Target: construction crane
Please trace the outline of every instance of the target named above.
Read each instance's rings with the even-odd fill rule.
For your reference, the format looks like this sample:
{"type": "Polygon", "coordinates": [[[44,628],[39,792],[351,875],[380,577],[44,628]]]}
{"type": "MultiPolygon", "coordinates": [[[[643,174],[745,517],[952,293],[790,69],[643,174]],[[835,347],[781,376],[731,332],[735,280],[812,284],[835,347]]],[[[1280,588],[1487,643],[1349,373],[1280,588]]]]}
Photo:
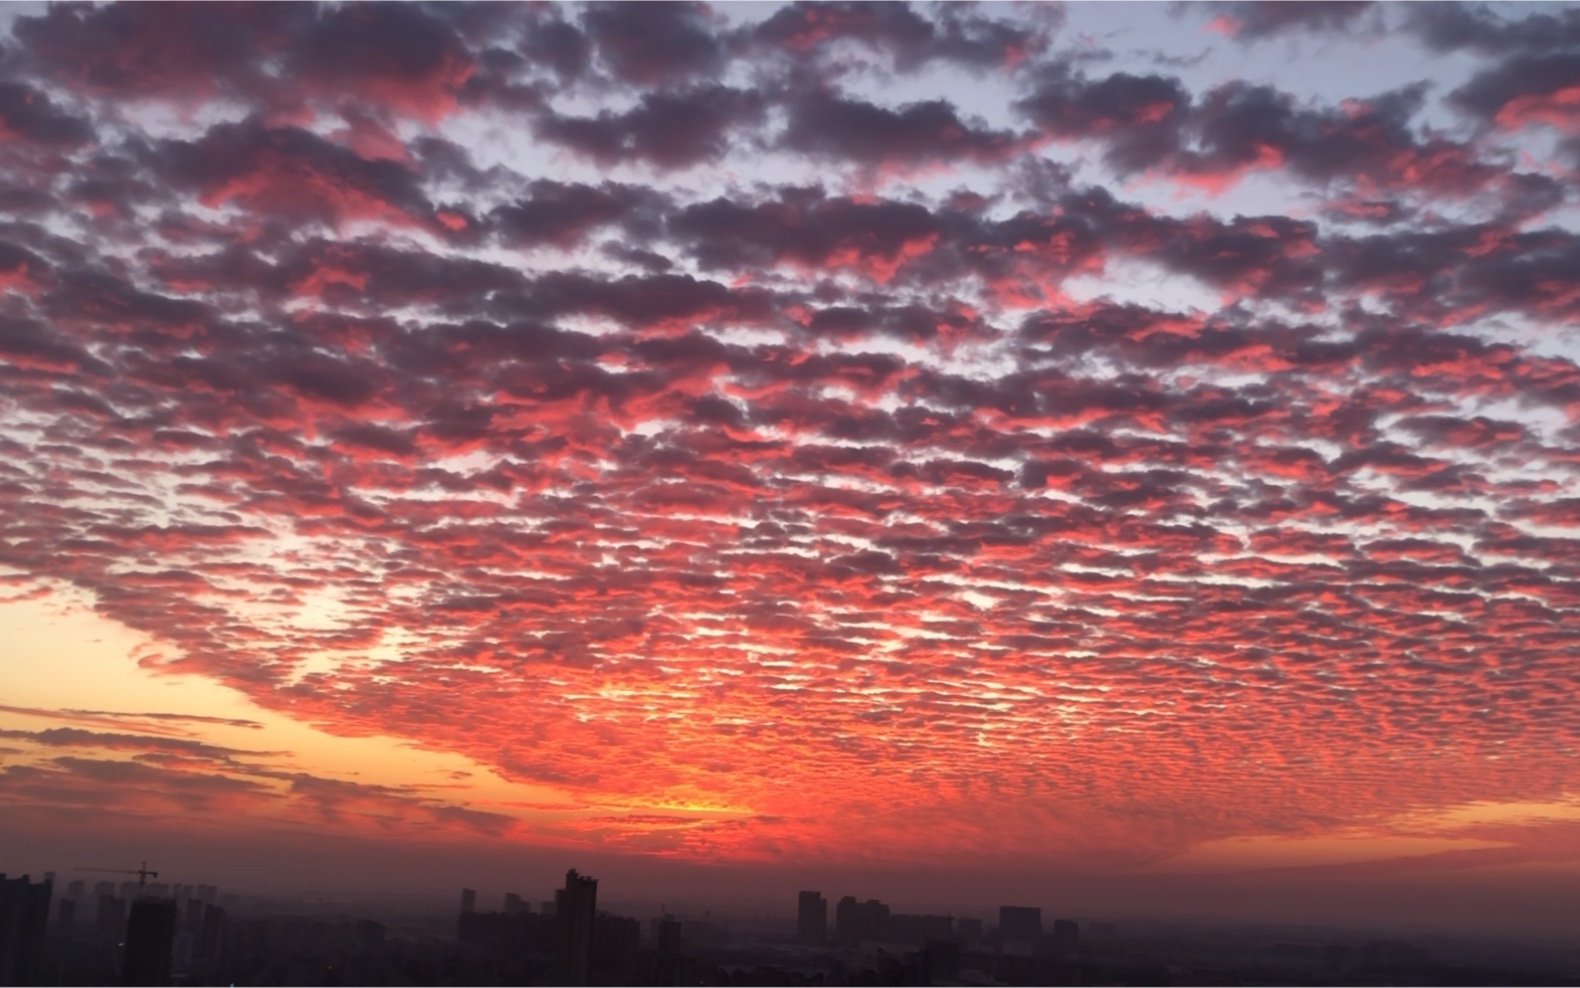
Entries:
{"type": "Polygon", "coordinates": [[[139,878],[139,890],[145,888],[148,877],[157,878],[160,873],[148,869],[146,860],[144,860],[141,867],[135,870],[100,868],[88,868],[78,867],[76,871],[124,874],[129,875],[136,874],[139,878]]]}

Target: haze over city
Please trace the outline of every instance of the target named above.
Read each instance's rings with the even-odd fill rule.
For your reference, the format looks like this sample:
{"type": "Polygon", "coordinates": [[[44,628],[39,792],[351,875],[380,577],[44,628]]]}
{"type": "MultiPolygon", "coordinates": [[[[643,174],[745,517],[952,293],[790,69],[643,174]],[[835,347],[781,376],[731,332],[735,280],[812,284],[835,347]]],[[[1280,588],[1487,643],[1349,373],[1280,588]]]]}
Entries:
{"type": "Polygon", "coordinates": [[[916,914],[1027,905],[1057,916],[1276,922],[1572,936],[1580,925],[1580,334],[1580,9],[1568,4],[133,4],[0,6],[0,872],[154,865],[170,880],[283,896],[551,892],[577,867],[616,900],[792,916],[799,890],[884,898],[916,914]]]}

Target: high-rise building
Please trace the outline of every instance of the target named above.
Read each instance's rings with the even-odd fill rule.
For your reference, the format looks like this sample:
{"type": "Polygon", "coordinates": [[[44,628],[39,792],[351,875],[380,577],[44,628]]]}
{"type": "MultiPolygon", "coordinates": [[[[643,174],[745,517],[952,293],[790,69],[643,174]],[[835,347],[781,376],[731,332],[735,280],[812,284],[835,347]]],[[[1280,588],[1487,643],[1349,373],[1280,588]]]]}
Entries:
{"type": "Polygon", "coordinates": [[[930,915],[894,913],[889,916],[886,939],[896,943],[921,944],[934,940],[942,941],[951,940],[954,935],[952,917],[945,915],[930,915]]]}
{"type": "Polygon", "coordinates": [[[682,928],[681,920],[668,916],[654,917],[651,924],[655,949],[661,953],[677,953],[681,950],[682,928]]]}
{"type": "Polygon", "coordinates": [[[0,873],[0,985],[29,985],[41,983],[42,966],[52,889],[50,881],[33,882],[25,875],[11,880],[0,873]]]}
{"type": "Polygon", "coordinates": [[[63,898],[58,901],[56,918],[57,936],[62,942],[68,942],[76,925],[77,899],[63,898]]]}
{"type": "Polygon", "coordinates": [[[824,943],[827,935],[828,905],[827,900],[817,891],[800,891],[798,902],[798,937],[801,943],[815,945],[824,943]]]}
{"type": "Polygon", "coordinates": [[[1054,949],[1061,952],[1067,952],[1075,950],[1079,945],[1079,924],[1075,920],[1057,919],[1052,923],[1051,936],[1054,949]]]}
{"type": "Polygon", "coordinates": [[[595,919],[592,963],[593,969],[618,980],[617,983],[632,983],[637,973],[641,954],[640,937],[640,924],[637,919],[600,913],[595,919]]]}
{"type": "Polygon", "coordinates": [[[530,908],[518,893],[506,892],[504,898],[504,912],[508,915],[516,915],[530,912],[530,908]]]}
{"type": "Polygon", "coordinates": [[[220,906],[204,902],[201,924],[198,929],[194,952],[198,960],[214,960],[220,958],[224,945],[227,921],[226,910],[220,906]]]}
{"type": "Polygon", "coordinates": [[[173,951],[177,921],[176,903],[172,900],[145,898],[133,903],[127,924],[123,963],[123,984],[135,986],[171,985],[173,951]]]}
{"type": "Polygon", "coordinates": [[[589,979],[596,908],[597,883],[595,879],[580,875],[573,869],[567,872],[565,888],[555,891],[555,906],[556,931],[559,944],[561,984],[582,986],[589,984],[589,979]]]}
{"type": "Polygon", "coordinates": [[[68,884],[66,891],[67,898],[81,902],[85,897],[85,883],[81,880],[74,880],[68,884]]]}
{"type": "Polygon", "coordinates": [[[890,908],[879,900],[858,901],[854,896],[844,896],[836,908],[836,936],[841,942],[852,943],[863,941],[880,941],[886,939],[890,908]]]}
{"type": "Polygon", "coordinates": [[[463,888],[461,891],[460,912],[466,914],[476,912],[476,904],[477,892],[469,888],[463,888]]]}
{"type": "Polygon", "coordinates": [[[1041,907],[1001,906],[999,913],[999,935],[1001,940],[1019,942],[1036,943],[1042,937],[1041,907]]]}
{"type": "Polygon", "coordinates": [[[123,932],[125,917],[125,901],[112,894],[98,894],[95,915],[95,931],[97,939],[102,943],[110,944],[119,943],[123,932]]]}
{"type": "Polygon", "coordinates": [[[962,954],[961,944],[957,941],[929,939],[925,944],[920,957],[922,967],[920,983],[928,985],[944,982],[956,982],[961,968],[962,954]]]}

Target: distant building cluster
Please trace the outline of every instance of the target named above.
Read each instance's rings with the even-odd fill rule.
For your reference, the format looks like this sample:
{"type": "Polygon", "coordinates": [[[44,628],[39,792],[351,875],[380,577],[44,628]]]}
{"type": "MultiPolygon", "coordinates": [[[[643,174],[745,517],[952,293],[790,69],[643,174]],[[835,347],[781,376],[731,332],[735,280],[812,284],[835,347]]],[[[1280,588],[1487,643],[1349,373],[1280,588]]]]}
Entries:
{"type": "Polygon", "coordinates": [[[994,917],[896,911],[881,900],[845,895],[834,906],[819,890],[798,892],[793,925],[787,912],[759,923],[675,914],[663,906],[647,923],[598,908],[599,881],[572,869],[550,899],[532,901],[518,892],[505,892],[499,910],[481,910],[476,889],[461,889],[457,914],[406,916],[393,933],[383,922],[349,916],[337,903],[297,904],[320,914],[283,911],[269,901],[221,894],[216,886],[149,883],[147,868],[136,883],[70,881],[57,897],[54,877],[0,877],[0,986],[19,985],[566,985],[941,985],[1006,986],[1060,984],[1274,983],[1319,985],[1469,983],[1565,983],[1551,972],[1580,968],[1580,951],[1543,960],[1503,955],[1507,967],[1445,967],[1422,945],[1378,939],[1318,940],[1235,932],[1121,931],[1112,923],[1045,917],[1040,906],[1002,905],[994,917]]]}
{"type": "MultiPolygon", "coordinates": [[[[829,930],[828,901],[819,891],[801,891],[798,896],[797,917],[798,941],[806,945],[876,943],[921,944],[931,941],[950,941],[975,942],[985,939],[981,918],[946,915],[896,913],[886,903],[873,899],[863,901],[847,894],[835,907],[833,931],[829,930]]],[[[1034,946],[1045,940],[1040,907],[1002,906],[995,937],[1001,942],[1034,946]]],[[[1053,941],[1072,948],[1079,940],[1079,925],[1070,919],[1055,922],[1053,941]]]]}
{"type": "Polygon", "coordinates": [[[56,898],[54,874],[46,874],[41,881],[0,876],[0,985],[91,983],[138,985],[168,985],[174,982],[201,983],[220,976],[218,965],[227,939],[226,909],[216,886],[98,880],[90,889],[84,880],[72,880],[56,898]]]}

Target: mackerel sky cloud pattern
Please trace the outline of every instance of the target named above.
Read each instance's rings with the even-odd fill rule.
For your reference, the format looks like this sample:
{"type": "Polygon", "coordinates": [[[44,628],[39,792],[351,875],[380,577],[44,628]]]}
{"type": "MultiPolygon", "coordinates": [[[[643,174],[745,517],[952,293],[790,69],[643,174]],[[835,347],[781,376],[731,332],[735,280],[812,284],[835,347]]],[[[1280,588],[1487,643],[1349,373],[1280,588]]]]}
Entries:
{"type": "MultiPolygon", "coordinates": [[[[333,778],[187,733],[189,721],[62,712],[57,726],[6,729],[3,802],[41,815],[116,791],[199,815],[279,802],[303,820],[398,823],[707,860],[977,859],[1136,870],[1233,838],[1447,833],[1434,815],[1472,804],[1566,804],[1580,792],[1580,489],[1580,18],[1573,7],[1256,3],[1098,7],[873,4],[371,5],[67,5],[12,13],[0,61],[0,585],[8,599],[65,587],[160,644],[145,668],[224,683],[262,707],[338,735],[398,737],[557,791],[587,813],[549,825],[509,808],[333,778]]],[[[1580,859],[1576,815],[1535,824],[1455,824],[1512,862],[1580,859]]]]}

